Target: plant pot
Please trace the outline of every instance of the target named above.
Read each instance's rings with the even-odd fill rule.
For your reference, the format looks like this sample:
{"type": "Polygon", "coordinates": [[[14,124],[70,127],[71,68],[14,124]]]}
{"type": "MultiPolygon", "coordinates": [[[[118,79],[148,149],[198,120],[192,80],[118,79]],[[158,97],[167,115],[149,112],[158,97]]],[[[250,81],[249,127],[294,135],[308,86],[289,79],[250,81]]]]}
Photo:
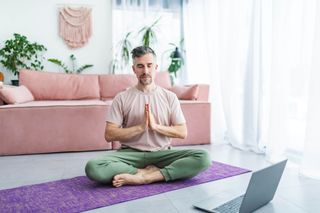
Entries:
{"type": "Polygon", "coordinates": [[[12,85],[15,86],[19,86],[19,80],[11,80],[12,85]]]}
{"type": "Polygon", "coordinates": [[[2,81],[3,83],[4,79],[4,75],[0,70],[0,81],[2,81]]]}

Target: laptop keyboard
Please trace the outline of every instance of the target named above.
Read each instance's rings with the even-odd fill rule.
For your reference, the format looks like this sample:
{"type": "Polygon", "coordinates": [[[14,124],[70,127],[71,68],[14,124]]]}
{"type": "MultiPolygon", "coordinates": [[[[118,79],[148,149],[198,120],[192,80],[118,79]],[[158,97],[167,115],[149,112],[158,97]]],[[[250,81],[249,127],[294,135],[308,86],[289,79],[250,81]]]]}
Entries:
{"type": "Polygon", "coordinates": [[[229,201],[222,205],[213,209],[214,211],[218,211],[220,213],[237,213],[239,211],[244,195],[240,196],[234,199],[229,201]]]}

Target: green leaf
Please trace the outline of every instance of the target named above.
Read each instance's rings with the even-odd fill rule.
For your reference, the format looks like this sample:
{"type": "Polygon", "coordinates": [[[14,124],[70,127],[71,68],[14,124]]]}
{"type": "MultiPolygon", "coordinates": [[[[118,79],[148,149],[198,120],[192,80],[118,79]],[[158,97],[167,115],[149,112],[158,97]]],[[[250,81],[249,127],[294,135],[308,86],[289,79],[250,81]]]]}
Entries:
{"type": "Polygon", "coordinates": [[[80,73],[86,69],[94,66],[91,64],[87,64],[82,66],[77,69],[76,66],[76,58],[72,53],[69,57],[69,58],[71,61],[72,65],[72,69],[69,69],[67,65],[66,65],[61,61],[57,59],[52,58],[48,59],[48,61],[53,63],[63,68],[66,74],[67,73],[80,73]]]}
{"type": "Polygon", "coordinates": [[[70,72],[68,68],[64,63],[57,59],[50,58],[49,60],[48,58],[48,61],[53,63],[61,67],[62,69],[63,67],[63,70],[67,73],[69,73],[70,72]]]}
{"type": "Polygon", "coordinates": [[[80,73],[84,70],[88,68],[93,67],[93,65],[91,64],[87,64],[82,66],[78,69],[77,70],[77,71],[75,72],[80,73]]]}
{"type": "Polygon", "coordinates": [[[160,16],[156,21],[155,21],[149,26],[145,26],[137,32],[139,33],[137,34],[142,34],[142,44],[145,46],[149,47],[151,44],[156,42],[157,40],[155,30],[157,28],[157,24],[158,24],[161,18],[160,16]]]}
{"type": "Polygon", "coordinates": [[[17,33],[13,33],[14,39],[9,39],[5,41],[5,45],[0,51],[0,57],[2,58],[1,63],[7,69],[11,71],[14,75],[18,74],[18,70],[24,68],[28,68],[32,67],[37,70],[39,69],[43,69],[42,63],[38,59],[43,52],[47,50],[43,45],[40,45],[35,42],[30,44],[26,36],[21,35],[17,33]]]}

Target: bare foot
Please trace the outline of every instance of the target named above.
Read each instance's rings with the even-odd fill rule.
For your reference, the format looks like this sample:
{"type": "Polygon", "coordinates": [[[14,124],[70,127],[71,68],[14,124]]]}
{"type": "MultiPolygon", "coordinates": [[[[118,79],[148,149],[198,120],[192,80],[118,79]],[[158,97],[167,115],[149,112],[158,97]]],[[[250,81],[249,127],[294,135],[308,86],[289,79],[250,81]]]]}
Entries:
{"type": "Polygon", "coordinates": [[[152,173],[156,171],[157,171],[161,170],[157,167],[153,165],[150,165],[146,166],[143,170],[147,173],[152,173]]]}
{"type": "Polygon", "coordinates": [[[119,187],[125,185],[140,185],[145,184],[145,179],[142,174],[138,172],[139,173],[133,174],[135,175],[129,174],[121,174],[114,176],[112,184],[114,185],[112,186],[119,187]]]}
{"type": "Polygon", "coordinates": [[[123,174],[119,174],[114,176],[112,184],[116,187],[120,187],[124,185],[137,185],[148,184],[150,183],[164,180],[164,176],[161,173],[159,168],[153,165],[148,165],[146,168],[142,169],[138,169],[138,171],[135,175],[125,173],[123,174]]]}

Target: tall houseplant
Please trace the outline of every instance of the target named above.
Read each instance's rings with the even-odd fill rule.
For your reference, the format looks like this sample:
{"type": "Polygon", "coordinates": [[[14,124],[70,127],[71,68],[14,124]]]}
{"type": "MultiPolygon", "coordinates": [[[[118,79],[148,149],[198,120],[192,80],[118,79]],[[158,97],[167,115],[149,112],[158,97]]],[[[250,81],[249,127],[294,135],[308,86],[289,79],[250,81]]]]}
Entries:
{"type": "Polygon", "coordinates": [[[149,46],[157,41],[156,33],[156,30],[158,26],[157,24],[158,24],[161,18],[161,17],[159,18],[149,26],[145,26],[141,29],[140,29],[138,33],[141,34],[142,34],[142,45],[144,46],[151,47],[149,46]]]}
{"type": "MultiPolygon", "coordinates": [[[[115,74],[117,70],[121,70],[127,69],[130,61],[130,53],[132,49],[132,37],[133,31],[126,33],[125,37],[117,43],[115,51],[115,54],[111,62],[111,69],[113,74],[115,74]]],[[[150,47],[149,46],[157,41],[156,32],[157,25],[160,19],[159,17],[157,20],[153,22],[150,26],[145,26],[140,29],[137,33],[137,35],[142,35],[141,43],[143,43],[141,45],[150,47]]]]}
{"type": "Polygon", "coordinates": [[[111,63],[111,69],[113,74],[115,74],[116,70],[121,70],[125,68],[129,65],[130,59],[130,52],[132,48],[131,37],[132,32],[128,32],[122,40],[117,43],[116,49],[116,53],[111,63]]]}
{"type": "MultiPolygon", "coordinates": [[[[27,69],[41,70],[45,67],[42,64],[42,58],[43,60],[42,54],[48,49],[44,45],[36,43],[37,42],[32,43],[28,40],[26,36],[15,33],[13,33],[14,38],[9,40],[5,41],[5,46],[0,50],[1,64],[7,69],[12,72],[15,76],[19,74],[19,70],[24,68],[27,69]]],[[[12,83],[15,84],[17,83],[12,83]]]]}
{"type": "Polygon", "coordinates": [[[55,64],[59,66],[63,69],[65,73],[75,73],[79,74],[83,71],[88,68],[93,67],[93,65],[91,64],[86,64],[79,67],[77,66],[76,62],[76,58],[72,53],[69,57],[71,61],[72,68],[70,69],[66,64],[61,61],[57,59],[52,58],[48,59],[48,61],[55,64]]]}

